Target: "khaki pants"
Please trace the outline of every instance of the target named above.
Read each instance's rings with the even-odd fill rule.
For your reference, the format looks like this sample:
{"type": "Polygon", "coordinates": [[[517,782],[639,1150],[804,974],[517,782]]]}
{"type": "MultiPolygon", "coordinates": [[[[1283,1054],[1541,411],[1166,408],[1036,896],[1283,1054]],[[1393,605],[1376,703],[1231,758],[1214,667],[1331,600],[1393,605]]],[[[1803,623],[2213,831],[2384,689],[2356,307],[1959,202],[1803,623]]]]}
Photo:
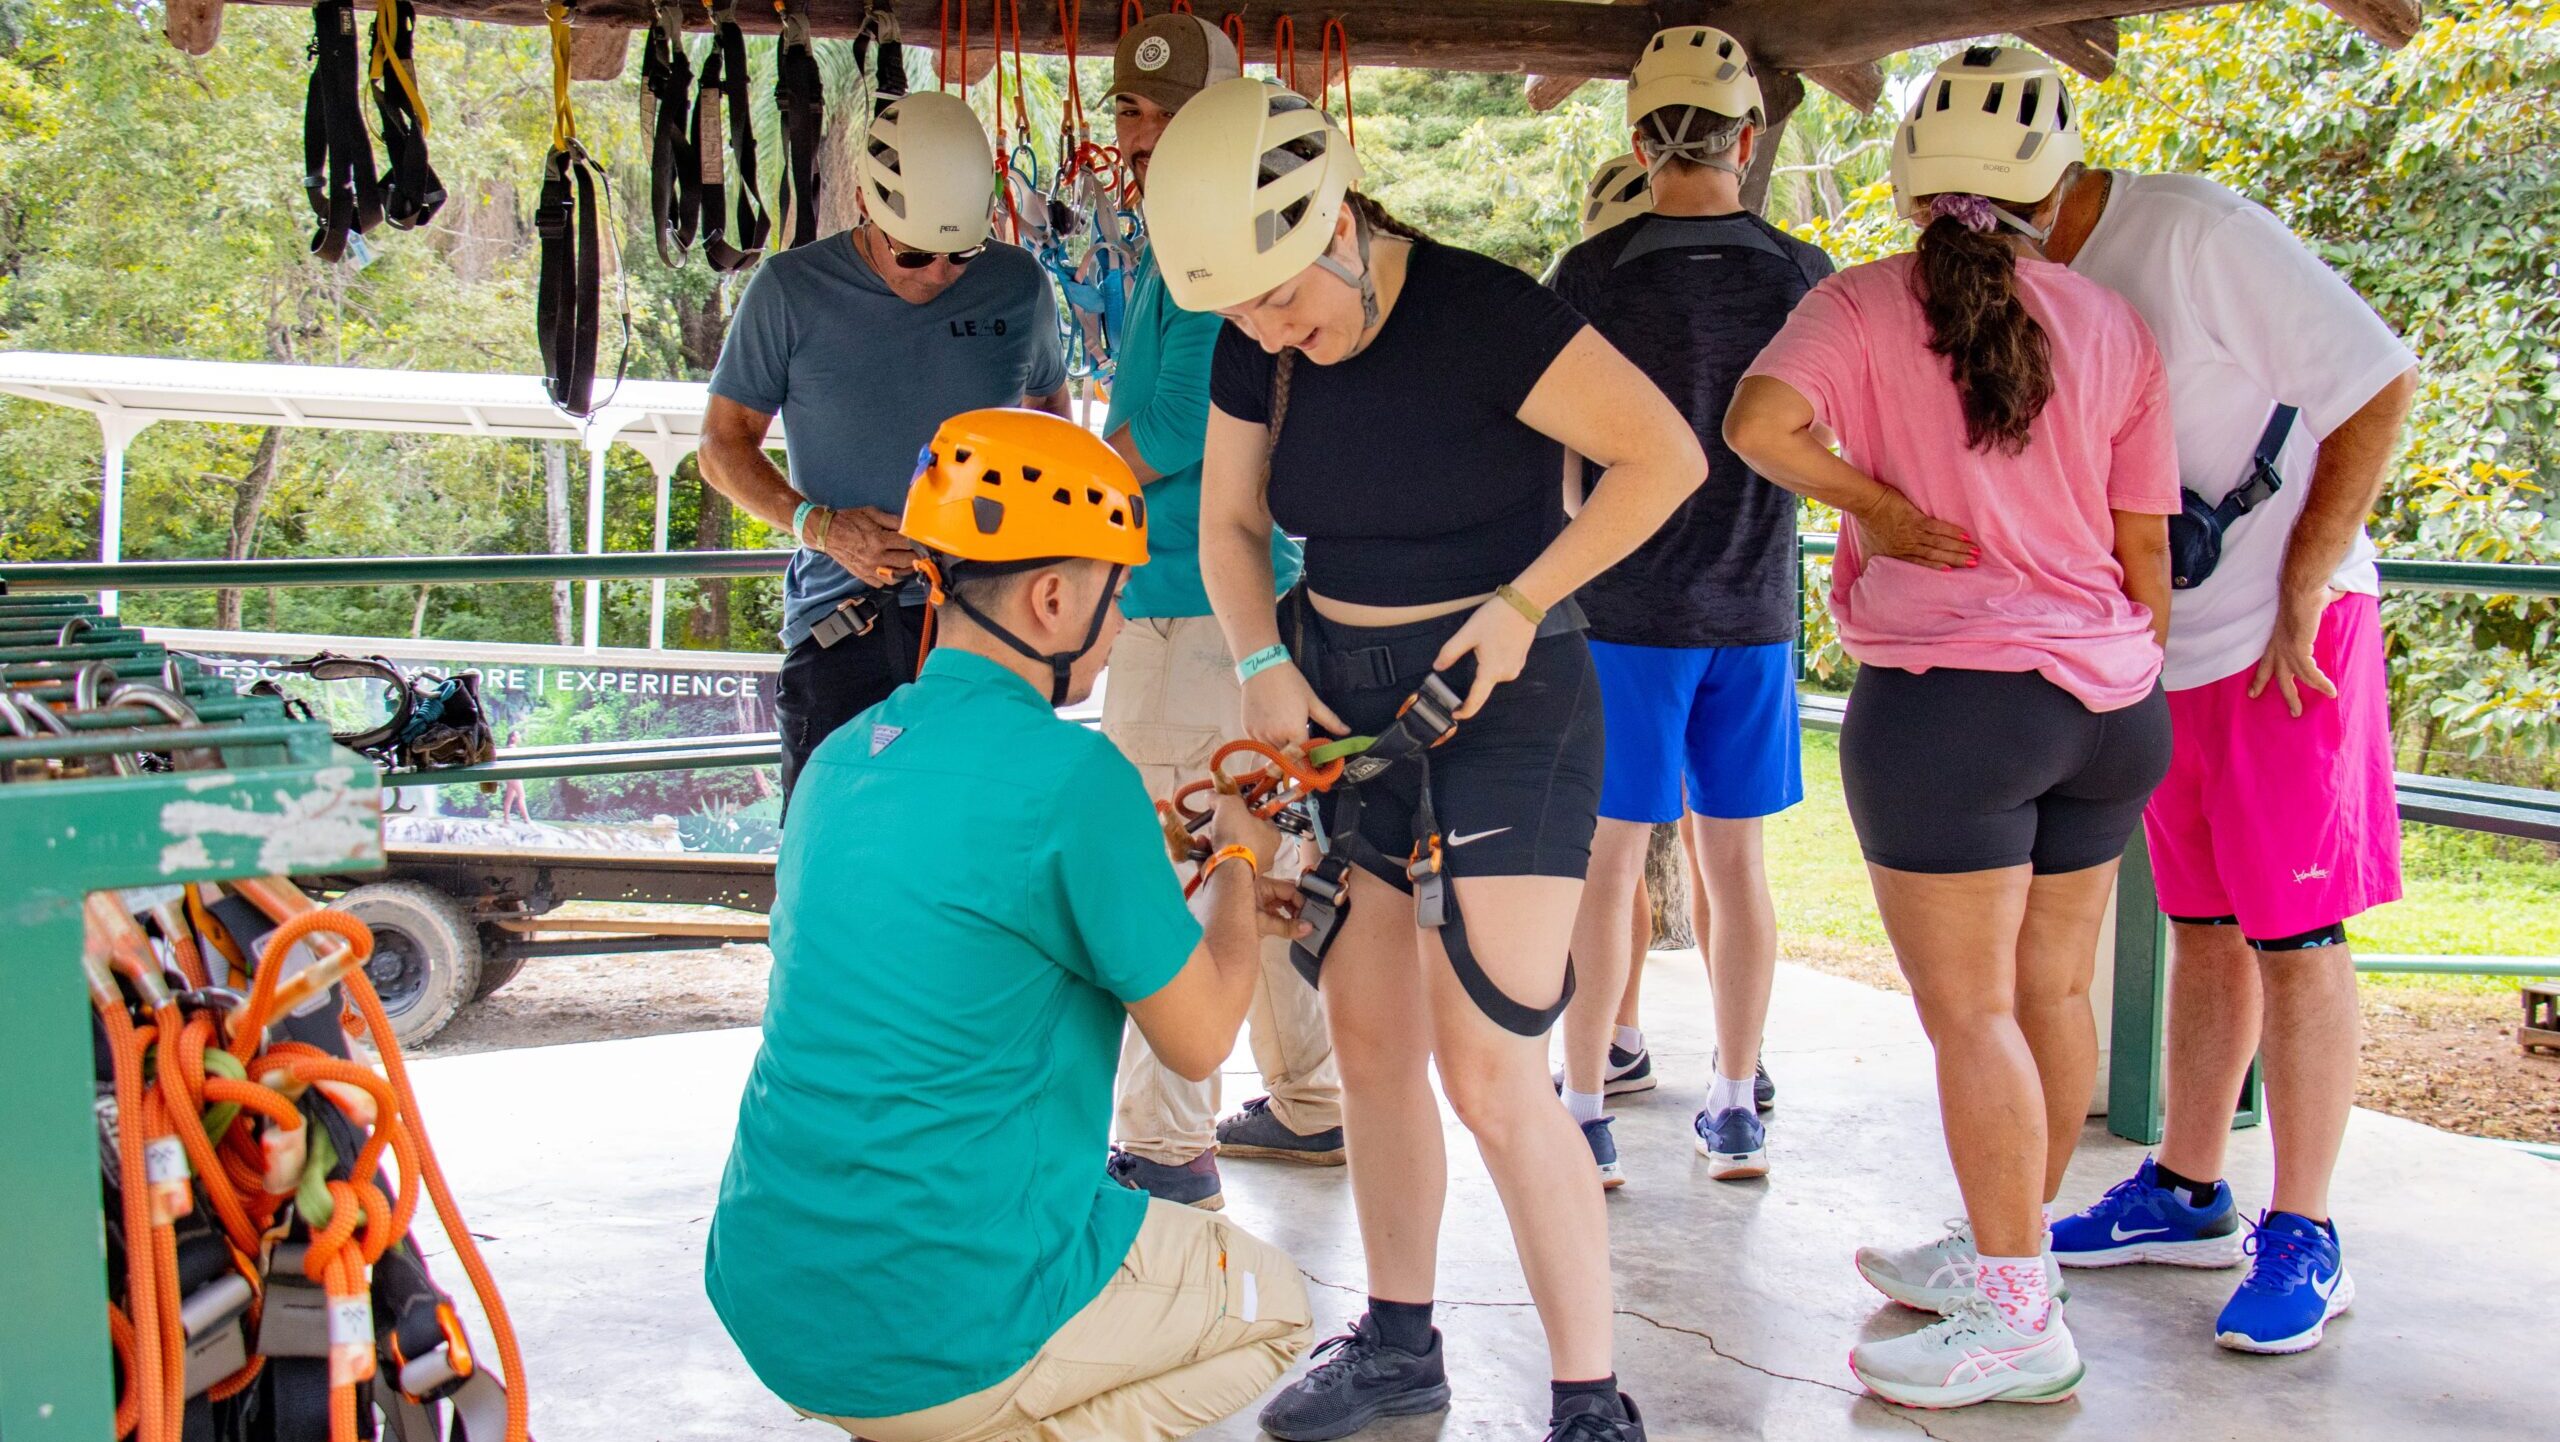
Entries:
{"type": "Polygon", "coordinates": [[[1303,1280],[1288,1255],[1213,1213],[1151,1200],[1141,1231],[1112,1279],[1013,1376],[981,1392],[921,1411],[886,1419],[824,1418],[867,1442],[1152,1442],[1185,1437],[1251,1404],[1291,1366],[1310,1340],[1311,1312],[1303,1280]]]}
{"type": "MultiPolygon", "coordinates": [[[[1215,748],[1241,733],[1240,690],[1224,638],[1214,617],[1131,619],[1110,652],[1102,728],[1141,773],[1152,797],[1168,800],[1178,786],[1205,776],[1215,748]]],[[[1262,971],[1248,1017],[1250,1044],[1277,1122],[1302,1135],[1330,1130],[1341,1123],[1341,1088],[1319,996],[1291,966],[1287,941],[1274,938],[1263,944],[1262,971]]],[[[1220,1098],[1219,1079],[1192,1083],[1158,1061],[1134,1023],[1125,1033],[1118,1077],[1115,1133],[1122,1148],[1161,1165],[1182,1165],[1212,1147],[1220,1098]]]]}

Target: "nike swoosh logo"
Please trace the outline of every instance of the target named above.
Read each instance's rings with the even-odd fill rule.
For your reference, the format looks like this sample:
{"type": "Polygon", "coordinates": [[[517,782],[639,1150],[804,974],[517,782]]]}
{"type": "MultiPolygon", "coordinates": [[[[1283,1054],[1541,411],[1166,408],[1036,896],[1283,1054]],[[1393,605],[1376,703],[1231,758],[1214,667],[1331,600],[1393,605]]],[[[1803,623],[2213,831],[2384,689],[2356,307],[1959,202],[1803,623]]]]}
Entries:
{"type": "Polygon", "coordinates": [[[1511,831],[1512,827],[1507,826],[1463,835],[1453,833],[1448,838],[1447,845],[1453,848],[1460,847],[1485,838],[1511,831]]]}
{"type": "Polygon", "coordinates": [[[2165,1227],[2155,1228],[2127,1230],[2118,1223],[2111,1226],[2111,1239],[2117,1242],[2123,1242],[2146,1236],[2164,1234],[2171,1229],[2165,1227]]]}
{"type": "Polygon", "coordinates": [[[2330,1299],[2337,1287],[2343,1272],[2332,1275],[2324,1281],[2315,1277],[2311,1284],[2313,1291],[2325,1302],[2330,1299]]]}

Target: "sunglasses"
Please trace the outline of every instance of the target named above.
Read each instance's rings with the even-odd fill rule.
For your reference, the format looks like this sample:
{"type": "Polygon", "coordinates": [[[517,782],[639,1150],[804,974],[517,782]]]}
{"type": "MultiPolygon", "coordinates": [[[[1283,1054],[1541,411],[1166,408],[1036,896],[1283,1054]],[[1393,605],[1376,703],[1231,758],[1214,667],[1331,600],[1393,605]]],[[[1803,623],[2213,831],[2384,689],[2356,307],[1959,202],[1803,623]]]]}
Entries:
{"type": "Polygon", "coordinates": [[[882,238],[895,264],[903,269],[916,270],[925,268],[938,261],[947,261],[955,266],[965,266],[986,252],[987,247],[984,243],[962,250],[949,253],[907,249],[891,239],[883,232],[882,238]]]}

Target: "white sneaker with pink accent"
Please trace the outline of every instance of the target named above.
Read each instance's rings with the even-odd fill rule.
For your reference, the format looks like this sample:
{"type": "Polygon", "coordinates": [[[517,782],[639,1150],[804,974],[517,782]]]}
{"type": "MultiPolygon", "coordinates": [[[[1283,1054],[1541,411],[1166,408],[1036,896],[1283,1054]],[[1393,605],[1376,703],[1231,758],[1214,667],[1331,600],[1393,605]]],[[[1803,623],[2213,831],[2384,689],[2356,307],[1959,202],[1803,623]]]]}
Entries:
{"type": "Polygon", "coordinates": [[[1945,1409],[1992,1401],[2055,1404],[2072,1396],[2086,1372],[2058,1305],[2049,1304],[2031,1328],[2015,1328],[1990,1299],[1977,1293],[1956,1303],[1942,1321],[1909,1335],[1859,1344],[1850,1354],[1851,1371],[1870,1392],[1884,1400],[1907,1407],[1945,1409]]]}

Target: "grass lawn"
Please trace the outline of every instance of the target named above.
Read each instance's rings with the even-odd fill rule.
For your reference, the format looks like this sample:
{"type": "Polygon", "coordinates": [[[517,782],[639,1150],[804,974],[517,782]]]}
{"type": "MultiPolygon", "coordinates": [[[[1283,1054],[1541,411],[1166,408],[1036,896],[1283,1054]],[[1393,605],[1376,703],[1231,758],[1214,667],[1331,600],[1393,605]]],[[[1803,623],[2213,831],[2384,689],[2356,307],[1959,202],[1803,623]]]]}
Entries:
{"type": "MultiPolygon", "coordinates": [[[[2438,827],[2410,826],[2403,829],[2407,896],[2350,923],[2351,942],[2361,951],[2442,955],[2560,956],[2560,866],[2537,848],[2438,827]]],[[[1768,864],[1781,930],[1788,938],[1875,949],[1887,946],[1841,794],[1836,734],[1807,731],[1804,740],[1805,802],[1767,825],[1768,864]]],[[[2371,976],[2367,986],[2514,994],[2512,978],[2371,976]]]]}

